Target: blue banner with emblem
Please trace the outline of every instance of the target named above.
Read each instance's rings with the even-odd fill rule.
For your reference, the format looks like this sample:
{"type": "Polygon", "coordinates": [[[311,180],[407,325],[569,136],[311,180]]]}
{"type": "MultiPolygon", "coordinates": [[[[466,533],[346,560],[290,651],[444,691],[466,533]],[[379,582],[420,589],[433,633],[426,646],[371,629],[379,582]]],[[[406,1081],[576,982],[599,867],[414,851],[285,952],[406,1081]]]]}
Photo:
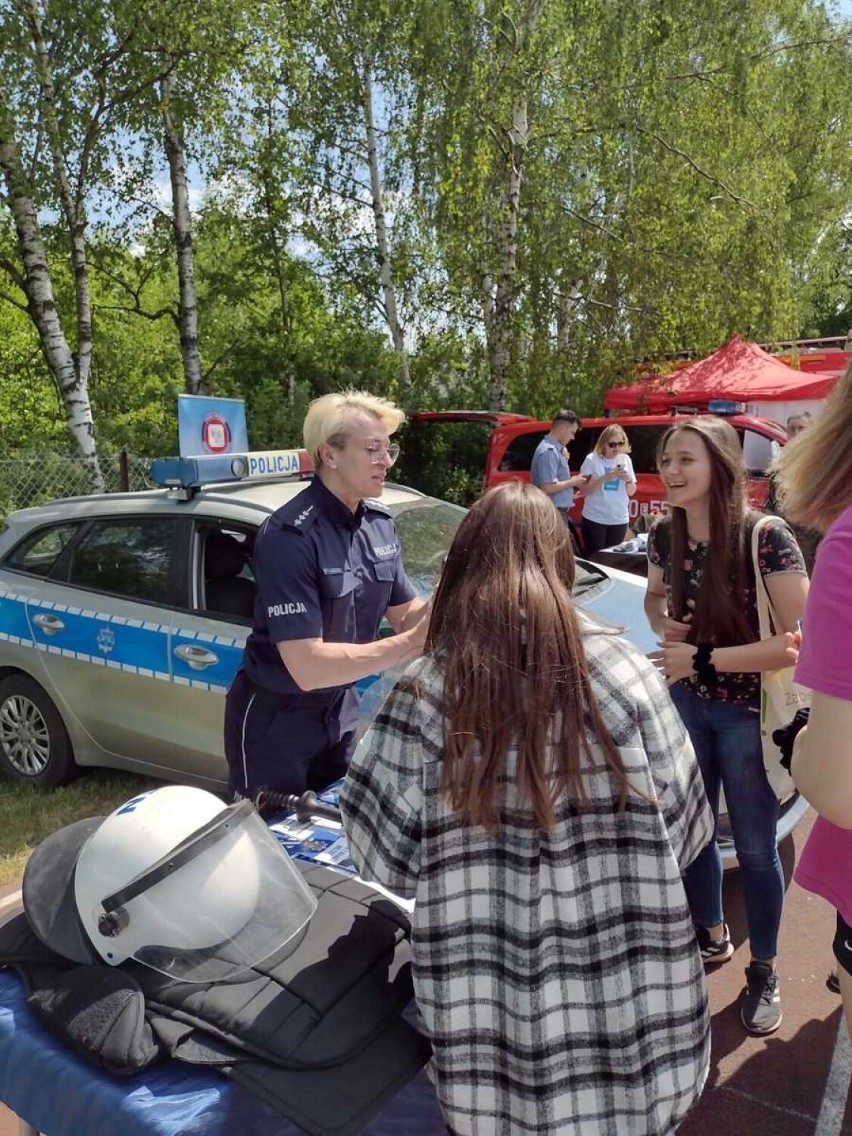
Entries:
{"type": "Polygon", "coordinates": [[[178,416],[180,456],[185,457],[241,453],[248,451],[248,442],[244,400],[180,394],[178,398],[178,416]]]}

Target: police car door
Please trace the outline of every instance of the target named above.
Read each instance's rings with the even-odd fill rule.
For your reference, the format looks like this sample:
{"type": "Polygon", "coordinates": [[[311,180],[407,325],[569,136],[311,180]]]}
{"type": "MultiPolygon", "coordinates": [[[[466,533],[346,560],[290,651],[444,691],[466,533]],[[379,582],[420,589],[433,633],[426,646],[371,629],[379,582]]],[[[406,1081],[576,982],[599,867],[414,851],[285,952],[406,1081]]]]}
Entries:
{"type": "Polygon", "coordinates": [[[39,595],[28,604],[28,617],[52,693],[91,741],[94,758],[111,755],[114,764],[155,773],[175,736],[175,705],[170,693],[169,644],[177,519],[164,516],[103,516],[87,522],[63,558],[62,569],[44,581],[39,595]]]}
{"type": "Polygon", "coordinates": [[[251,559],[255,530],[252,526],[225,519],[196,514],[190,523],[187,548],[187,600],[176,613],[172,642],[172,663],[178,708],[178,740],[182,767],[196,776],[227,783],[227,769],[224,756],[224,697],[242,659],[244,645],[251,626],[255,590],[251,559]]]}

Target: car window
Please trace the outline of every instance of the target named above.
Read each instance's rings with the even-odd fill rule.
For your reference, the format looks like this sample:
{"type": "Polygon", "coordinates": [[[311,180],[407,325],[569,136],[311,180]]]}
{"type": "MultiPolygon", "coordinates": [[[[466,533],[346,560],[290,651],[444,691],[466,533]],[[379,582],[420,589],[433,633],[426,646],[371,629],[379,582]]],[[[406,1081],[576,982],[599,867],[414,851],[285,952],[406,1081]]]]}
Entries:
{"type": "Polygon", "coordinates": [[[766,471],[772,459],[780,448],[777,442],[750,429],[738,431],[743,449],[744,463],[751,477],[762,476],[767,476],[766,471]]]}
{"type": "Polygon", "coordinates": [[[425,599],[431,593],[438,579],[444,558],[452,542],[456,530],[466,510],[456,505],[426,498],[410,504],[396,505],[391,508],[400,537],[404,565],[407,575],[420,595],[425,599]]]}
{"type": "Polygon", "coordinates": [[[499,462],[499,470],[503,472],[521,472],[530,470],[534,453],[539,443],[546,435],[547,430],[536,430],[522,433],[513,438],[507,446],[499,462]]]}
{"type": "Polygon", "coordinates": [[[12,551],[4,562],[6,567],[40,576],[48,576],[78,529],[78,525],[67,523],[40,529],[27,535],[12,551]]]}
{"type": "Polygon", "coordinates": [[[668,425],[639,426],[631,427],[622,423],[630,444],[630,456],[634,471],[638,474],[657,474],[656,452],[659,441],[663,434],[669,427],[668,425]]]}
{"type": "Polygon", "coordinates": [[[572,595],[576,601],[608,579],[606,573],[598,566],[590,562],[577,560],[575,566],[575,577],[572,595]]]}
{"type": "MultiPolygon", "coordinates": [[[[535,430],[524,432],[516,436],[508,445],[499,463],[499,471],[504,472],[527,472],[531,470],[532,458],[539,443],[547,434],[547,430],[535,430]]],[[[580,427],[573,440],[569,443],[570,465],[572,470],[578,471],[584,459],[593,448],[600,430],[587,427],[580,427]]]]}
{"type": "MultiPolygon", "coordinates": [[[[445,557],[466,510],[453,504],[426,498],[415,502],[391,506],[401,543],[404,564],[407,574],[422,598],[427,598],[436,586],[445,557]]],[[[599,565],[577,560],[573,593],[575,600],[597,588],[609,578],[599,565]]]]}
{"type": "Polygon", "coordinates": [[[178,521],[173,518],[141,518],[134,520],[106,520],[93,523],[74,550],[69,576],[69,583],[141,601],[164,604],[168,601],[168,587],[178,521]]]}
{"type": "Polygon", "coordinates": [[[201,578],[203,585],[199,606],[208,614],[228,619],[248,622],[252,619],[256,589],[252,558],[255,532],[235,527],[214,527],[206,524],[199,531],[200,551],[202,563],[201,578]]]}
{"type": "Polygon", "coordinates": [[[578,472],[588,454],[592,452],[600,432],[600,428],[580,427],[575,435],[574,439],[569,443],[570,467],[573,472],[578,472]]]}

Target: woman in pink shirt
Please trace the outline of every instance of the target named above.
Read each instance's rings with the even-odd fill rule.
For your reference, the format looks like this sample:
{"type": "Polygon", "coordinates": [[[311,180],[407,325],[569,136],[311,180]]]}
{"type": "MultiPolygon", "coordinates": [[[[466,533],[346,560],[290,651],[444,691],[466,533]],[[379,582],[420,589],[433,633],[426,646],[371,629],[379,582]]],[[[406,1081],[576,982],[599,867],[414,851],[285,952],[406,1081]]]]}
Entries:
{"type": "Polygon", "coordinates": [[[852,1037],[852,801],[852,605],[852,369],[850,364],[817,422],[787,445],[775,461],[779,499],[784,516],[825,533],[817,554],[805,616],[803,637],[790,636],[793,654],[799,648],[796,680],[813,691],[809,722],[796,738],[791,769],[797,786],[819,814],[794,875],[799,885],[827,899],[838,911],[834,947],[847,1025],[852,1037]]]}

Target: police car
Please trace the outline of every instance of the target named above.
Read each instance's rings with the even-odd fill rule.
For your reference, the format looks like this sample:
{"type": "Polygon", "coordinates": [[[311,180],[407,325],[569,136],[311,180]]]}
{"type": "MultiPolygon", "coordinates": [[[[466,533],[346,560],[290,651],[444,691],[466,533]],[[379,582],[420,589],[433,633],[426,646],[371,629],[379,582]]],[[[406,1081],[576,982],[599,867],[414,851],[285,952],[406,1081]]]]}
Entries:
{"type": "MultiPolygon", "coordinates": [[[[10,514],[0,538],[0,770],[15,778],[46,787],[70,781],[79,766],[110,766],[221,791],[228,785],[223,746],[224,695],[238,667],[251,624],[255,590],[251,559],[255,536],[265,518],[303,489],[312,467],[304,450],[198,459],[163,459],[152,464],[152,478],[161,488],[142,492],[69,498],[10,514]]],[[[387,482],[381,501],[396,518],[407,573],[422,595],[429,595],[464,509],[403,486],[387,482]]],[[[580,562],[575,585],[575,602],[606,621],[620,626],[641,651],[651,651],[656,643],[643,612],[644,581],[625,572],[580,562]]],[[[362,680],[362,724],[371,720],[392,678],[362,680]]],[[[786,803],[780,834],[788,832],[807,805],[793,797],[786,803]]]]}

